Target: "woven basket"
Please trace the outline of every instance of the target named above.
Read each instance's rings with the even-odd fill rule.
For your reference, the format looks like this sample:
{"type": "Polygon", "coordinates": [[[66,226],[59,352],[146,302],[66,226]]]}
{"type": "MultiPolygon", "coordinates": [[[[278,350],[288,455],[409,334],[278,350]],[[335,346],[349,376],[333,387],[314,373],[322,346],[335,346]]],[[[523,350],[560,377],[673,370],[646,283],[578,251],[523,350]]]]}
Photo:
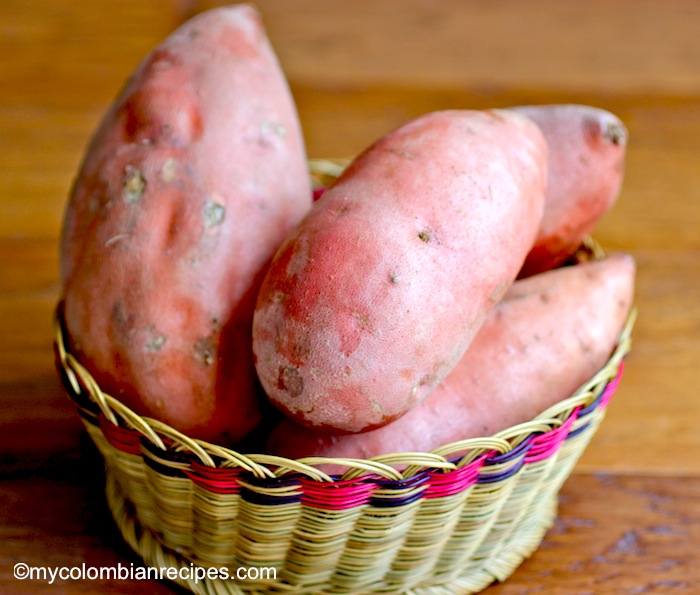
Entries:
{"type": "Polygon", "coordinates": [[[179,577],[167,576],[196,593],[262,594],[267,593],[355,593],[468,594],[480,591],[496,580],[503,581],[537,548],[556,515],[558,491],[599,426],[622,374],[623,360],[629,349],[634,318],[632,314],[613,354],[602,370],[570,397],[534,419],[487,438],[470,439],[443,446],[434,452],[385,455],[371,460],[325,459],[349,468],[342,478],[329,477],[313,466],[321,460],[291,460],[262,454],[246,455],[185,436],[162,423],[139,416],[99,389],[90,375],[67,350],[62,325],[57,317],[56,352],[58,369],[94,443],[105,459],[107,504],[126,542],[153,568],[178,569],[179,577]],[[202,576],[208,567],[214,575],[227,568],[230,579],[202,576]],[[251,581],[235,575],[239,568],[263,578],[251,581]]]}
{"type": "MultiPolygon", "coordinates": [[[[56,319],[55,352],[58,372],[105,464],[107,503],[123,537],[153,571],[150,577],[171,579],[197,594],[329,593],[394,593],[448,595],[477,593],[496,580],[504,581],[538,546],[556,516],[558,491],[597,429],[621,377],[624,357],[630,350],[633,312],[608,363],[573,395],[532,420],[491,436],[448,444],[430,453],[387,454],[368,460],[342,459],[287,459],[264,454],[244,454],[189,437],[156,420],[140,416],[100,389],[95,380],[71,353],[58,308],[56,319]],[[323,462],[346,466],[345,475],[329,477],[317,467],[323,462]]],[[[316,168],[317,176],[336,176],[338,168],[324,161],[325,172],[316,168]]],[[[593,243],[583,253],[585,257],[601,256],[593,243]]]]}

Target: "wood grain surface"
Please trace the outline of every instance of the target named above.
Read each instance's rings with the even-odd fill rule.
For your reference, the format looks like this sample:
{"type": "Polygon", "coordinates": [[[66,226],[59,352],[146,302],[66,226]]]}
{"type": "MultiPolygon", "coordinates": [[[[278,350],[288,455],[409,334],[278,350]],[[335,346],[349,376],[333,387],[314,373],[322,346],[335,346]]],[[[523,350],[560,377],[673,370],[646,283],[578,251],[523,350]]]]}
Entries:
{"type": "MultiPolygon", "coordinates": [[[[311,156],[348,156],[358,151],[378,135],[420,113],[450,107],[480,108],[532,103],[590,103],[622,116],[630,131],[626,178],[618,204],[599,226],[596,236],[608,248],[630,251],[638,261],[637,303],[640,314],[625,376],[604,424],[562,491],[559,520],[537,552],[505,583],[486,590],[493,595],[670,593],[688,595],[700,592],[700,397],[700,3],[690,0],[491,0],[355,0],[260,0],[257,4],[295,95],[311,156]]],[[[59,295],[57,247],[65,201],[92,130],[137,63],[157,43],[189,16],[223,2],[176,0],[4,0],[0,6],[0,405],[0,593],[179,593],[167,583],[116,581],[19,581],[13,577],[13,565],[54,566],[139,564],[114,530],[104,504],[100,463],[55,375],[52,350],[52,312],[59,295]]]]}

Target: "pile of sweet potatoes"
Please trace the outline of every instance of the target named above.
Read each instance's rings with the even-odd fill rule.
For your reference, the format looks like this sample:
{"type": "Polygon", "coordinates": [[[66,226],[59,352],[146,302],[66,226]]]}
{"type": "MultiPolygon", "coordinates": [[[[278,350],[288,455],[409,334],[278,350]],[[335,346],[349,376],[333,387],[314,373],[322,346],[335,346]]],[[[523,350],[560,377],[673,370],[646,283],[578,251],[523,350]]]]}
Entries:
{"type": "Polygon", "coordinates": [[[579,105],[524,106],[498,110],[452,110],[427,113],[377,139],[313,202],[301,125],[287,83],[255,10],[242,5],[209,10],[185,23],[144,59],[111,107],[91,141],[66,209],[61,242],[62,312],[71,350],[101,387],[141,415],[154,417],[194,437],[234,446],[263,426],[267,451],[286,456],[370,457],[389,452],[430,450],[452,441],[490,434],[529,419],[572,393],[607,362],[633,303],[635,267],[631,257],[618,253],[590,262],[572,261],[583,240],[618,199],[623,173],[627,130],[617,117],[601,109],[579,105]]]}

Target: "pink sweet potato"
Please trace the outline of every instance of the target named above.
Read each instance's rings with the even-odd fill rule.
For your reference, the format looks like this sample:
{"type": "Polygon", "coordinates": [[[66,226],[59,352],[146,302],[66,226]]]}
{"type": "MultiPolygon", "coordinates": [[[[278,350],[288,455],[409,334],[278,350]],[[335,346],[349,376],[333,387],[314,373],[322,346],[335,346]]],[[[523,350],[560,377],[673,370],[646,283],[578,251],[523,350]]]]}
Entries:
{"type": "Polygon", "coordinates": [[[574,392],[601,369],[611,354],[628,315],[633,298],[635,266],[631,257],[617,252],[606,259],[562,268],[518,281],[511,288],[501,303],[492,311],[464,356],[453,370],[424,401],[401,418],[384,427],[361,434],[341,435],[317,432],[300,426],[289,420],[282,420],[272,431],[266,443],[268,452],[291,458],[311,456],[354,458],[368,458],[382,454],[404,452],[426,452],[458,440],[488,436],[512,426],[529,420],[574,392]]]}
{"type": "Polygon", "coordinates": [[[536,242],[526,260],[519,276],[524,277],[551,269],[565,261],[579,248],[584,237],[589,235],[600,218],[611,209],[618,197],[623,179],[627,137],[627,130],[619,118],[605,110],[584,105],[566,104],[516,107],[512,109],[530,118],[541,128],[549,147],[548,185],[542,222],[536,242]]]}
{"type": "Polygon", "coordinates": [[[250,338],[255,297],[265,269],[278,245],[311,206],[311,192],[301,131],[292,97],[256,11],[242,5],[203,12],[183,25],[144,59],[112,106],[91,141],[65,213],[61,247],[61,266],[65,319],[73,351],[105,390],[142,414],[156,417],[191,435],[211,440],[237,441],[260,421],[250,338]]]}
{"type": "Polygon", "coordinates": [[[289,416],[308,426],[356,432],[383,425],[400,416],[424,398],[457,363],[490,310],[514,280],[535,237],[543,209],[547,154],[543,136],[531,121],[512,112],[445,111],[425,115],[389,133],[363,152],[325,193],[277,252],[260,291],[253,327],[253,344],[259,378],[271,401],[289,416]]]}

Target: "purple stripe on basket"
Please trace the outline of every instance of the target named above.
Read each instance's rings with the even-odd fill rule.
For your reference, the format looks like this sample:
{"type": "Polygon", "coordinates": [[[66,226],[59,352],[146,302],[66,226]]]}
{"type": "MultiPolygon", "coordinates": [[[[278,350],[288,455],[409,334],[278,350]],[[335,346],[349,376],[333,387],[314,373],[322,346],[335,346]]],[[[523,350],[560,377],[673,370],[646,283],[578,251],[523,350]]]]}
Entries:
{"type": "Polygon", "coordinates": [[[390,488],[401,489],[415,487],[429,480],[429,471],[421,471],[408,478],[396,480],[390,480],[382,478],[378,478],[376,481],[377,487],[392,489],[390,488]]]}
{"type": "Polygon", "coordinates": [[[281,505],[298,502],[303,498],[304,487],[301,485],[305,481],[310,481],[318,485],[318,482],[309,479],[307,476],[300,473],[294,473],[286,474],[280,477],[255,477],[250,472],[241,470],[240,478],[253,487],[241,486],[240,491],[241,497],[248,502],[269,505],[281,505]],[[255,489],[283,488],[285,487],[298,488],[292,491],[291,490],[276,494],[266,494],[255,489]]]}
{"type": "Polygon", "coordinates": [[[604,406],[603,398],[607,391],[608,397],[605,402],[606,405],[609,400],[612,394],[611,392],[608,392],[608,387],[611,387],[609,383],[602,392],[598,395],[596,399],[586,406],[580,408],[579,413],[579,418],[590,414],[600,407],[604,406]]]}
{"type": "Polygon", "coordinates": [[[488,474],[489,473],[484,473],[480,474],[477,480],[478,483],[494,483],[508,478],[516,474],[524,465],[524,459],[519,459],[513,467],[501,472],[488,474]]]}
{"type": "Polygon", "coordinates": [[[158,474],[173,477],[186,477],[185,470],[179,467],[170,466],[159,461],[152,459],[149,457],[143,457],[144,464],[152,469],[158,474]]]}
{"type": "Polygon", "coordinates": [[[594,412],[601,405],[601,401],[602,395],[599,395],[594,401],[585,407],[581,408],[578,413],[579,418],[584,417],[594,412]]]}
{"type": "MultiPolygon", "coordinates": [[[[591,413],[599,407],[606,407],[609,403],[616,391],[620,382],[623,373],[624,361],[621,361],[616,377],[609,382],[599,397],[592,403],[579,411],[579,419],[583,418],[591,413]]],[[[571,431],[567,437],[567,439],[571,438],[580,434],[587,430],[591,424],[587,421],[571,431]]]]}
{"type": "Polygon", "coordinates": [[[141,448],[148,451],[154,455],[157,459],[162,460],[164,464],[170,463],[191,464],[197,459],[190,452],[184,451],[177,451],[172,448],[173,444],[171,440],[161,437],[167,450],[162,449],[144,437],[134,431],[139,437],[141,448]]]}
{"type": "Polygon", "coordinates": [[[294,494],[286,495],[268,495],[253,491],[247,488],[241,488],[240,493],[241,498],[247,502],[264,505],[281,505],[299,502],[303,496],[294,494]]]}
{"type": "Polygon", "coordinates": [[[574,429],[566,436],[566,440],[567,440],[576,436],[584,432],[588,429],[590,428],[590,422],[585,422],[585,423],[574,429]]]}
{"type": "Polygon", "coordinates": [[[186,477],[185,470],[189,468],[195,459],[191,453],[176,451],[172,448],[172,444],[170,440],[163,439],[166,450],[160,448],[152,443],[146,438],[140,437],[140,442],[141,450],[150,452],[152,456],[144,456],[142,451],[142,458],[145,464],[158,473],[172,477],[186,477]]]}
{"type": "Polygon", "coordinates": [[[403,506],[420,499],[423,497],[423,490],[415,489],[430,481],[430,472],[426,469],[408,478],[396,480],[390,480],[382,478],[377,478],[375,482],[377,487],[386,493],[375,493],[370,499],[369,503],[373,506],[385,508],[390,507],[403,506]],[[407,494],[402,496],[400,492],[404,492],[407,494]]]}
{"type": "Polygon", "coordinates": [[[370,505],[381,508],[387,508],[407,505],[424,497],[422,491],[417,491],[405,496],[389,495],[383,496],[376,495],[371,497],[369,501],[370,505]]]}
{"type": "Polygon", "coordinates": [[[616,375],[613,379],[610,380],[600,395],[590,404],[583,408],[579,412],[579,417],[582,417],[591,413],[599,407],[606,407],[609,403],[616,391],[621,380],[624,366],[624,362],[621,362],[616,375]]]}
{"type": "Polygon", "coordinates": [[[532,441],[532,437],[542,433],[536,433],[521,443],[512,450],[501,454],[490,456],[486,459],[486,463],[490,465],[493,464],[498,464],[510,461],[519,457],[526,453],[530,448],[532,441]]]}

